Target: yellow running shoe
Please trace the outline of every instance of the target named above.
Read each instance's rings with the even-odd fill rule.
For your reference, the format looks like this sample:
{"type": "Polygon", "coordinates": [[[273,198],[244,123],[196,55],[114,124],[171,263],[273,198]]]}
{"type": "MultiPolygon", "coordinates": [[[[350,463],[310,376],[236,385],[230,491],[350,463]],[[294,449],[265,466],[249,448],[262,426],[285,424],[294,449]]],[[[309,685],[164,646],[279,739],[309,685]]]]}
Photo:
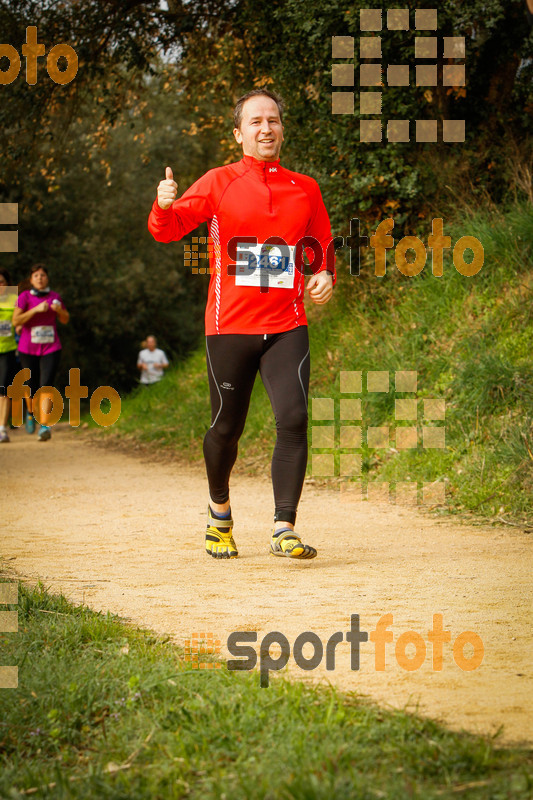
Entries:
{"type": "Polygon", "coordinates": [[[317,556],[317,550],[311,546],[303,544],[300,537],[290,528],[283,528],[273,532],[270,547],[270,554],[277,556],[283,556],[296,559],[311,559],[317,556]]]}
{"type": "Polygon", "coordinates": [[[218,519],[213,516],[210,506],[208,506],[208,521],[205,544],[206,544],[206,552],[215,558],[223,559],[236,558],[238,554],[236,545],[232,535],[233,521],[231,517],[227,519],[218,519]]]}

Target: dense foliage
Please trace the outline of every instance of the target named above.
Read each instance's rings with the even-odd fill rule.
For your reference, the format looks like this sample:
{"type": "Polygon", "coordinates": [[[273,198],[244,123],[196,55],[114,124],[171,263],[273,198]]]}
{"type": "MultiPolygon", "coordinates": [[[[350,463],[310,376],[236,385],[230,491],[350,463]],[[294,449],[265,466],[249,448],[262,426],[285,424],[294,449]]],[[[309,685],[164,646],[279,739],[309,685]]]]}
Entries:
{"type": "MultiPolygon", "coordinates": [[[[191,40],[187,56],[189,94],[210,95],[214,108],[222,110],[251,85],[268,84],[282,92],[288,102],[285,155],[295,169],[312,173],[318,178],[335,226],[345,228],[351,216],[372,220],[394,212],[397,225],[413,219],[422,209],[451,201],[467,192],[475,199],[487,191],[496,202],[506,197],[511,179],[532,156],[524,141],[531,131],[533,55],[533,38],[522,0],[463,3],[449,0],[438,4],[438,28],[439,48],[444,36],[464,36],[466,47],[466,87],[414,87],[414,9],[435,4],[404,3],[410,10],[410,31],[387,31],[386,9],[399,7],[395,0],[382,2],[383,31],[366,35],[382,35],[382,64],[410,64],[411,87],[386,87],[383,92],[383,119],[466,119],[466,143],[404,143],[360,144],[358,97],[355,93],[355,116],[331,114],[332,70],[332,51],[331,36],[352,36],[355,40],[354,64],[356,88],[359,64],[369,60],[359,58],[360,9],[369,7],[367,0],[342,0],[334,5],[326,0],[277,0],[266,5],[247,0],[227,6],[226,14],[214,23],[207,36],[191,40]]],[[[227,142],[229,151],[236,153],[236,148],[227,142]]]]}
{"type": "MultiPolygon", "coordinates": [[[[267,5],[248,0],[141,2],[137,0],[89,0],[83,3],[42,0],[0,1],[0,40],[22,51],[27,26],[34,25],[47,53],[54,44],[69,43],[79,55],[79,73],[71,83],[59,86],[49,78],[44,57],[39,59],[36,85],[26,83],[24,57],[18,79],[0,87],[0,202],[18,202],[20,253],[0,257],[19,282],[35,260],[49,265],[53,286],[63,294],[73,320],[64,334],[63,380],[68,366],[80,366],[83,380],[91,387],[107,382],[124,391],[136,381],[135,356],[141,340],[152,331],[174,361],[196,344],[201,334],[206,278],[191,275],[182,262],[183,245],[157,246],[146,231],[146,218],[165,165],[171,165],[182,190],[209,167],[239,157],[229,112],[236,97],[251,86],[268,85],[283,93],[287,104],[284,164],[314,175],[320,182],[336,234],[348,234],[350,217],[360,217],[368,227],[381,216],[394,215],[397,237],[436,213],[449,213],[459,198],[500,203],[517,194],[531,196],[532,37],[523,0],[463,3],[447,0],[439,5],[439,35],[465,36],[467,91],[462,87],[385,87],[382,118],[466,118],[467,141],[463,144],[383,143],[379,145],[359,143],[357,91],[354,116],[331,114],[331,36],[354,36],[356,85],[358,70],[359,9],[369,6],[365,0],[343,0],[333,6],[323,0],[275,0],[267,5]]],[[[383,31],[383,64],[414,63],[413,31],[383,31]]],[[[408,2],[412,29],[415,4],[408,2]]],[[[383,14],[398,3],[386,0],[383,14]]]]}

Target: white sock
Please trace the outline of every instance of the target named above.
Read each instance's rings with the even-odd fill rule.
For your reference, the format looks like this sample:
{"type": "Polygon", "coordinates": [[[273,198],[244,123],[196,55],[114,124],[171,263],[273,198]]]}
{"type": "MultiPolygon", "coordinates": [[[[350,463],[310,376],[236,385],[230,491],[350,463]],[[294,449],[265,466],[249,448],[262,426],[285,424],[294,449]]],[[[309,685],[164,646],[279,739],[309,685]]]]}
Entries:
{"type": "Polygon", "coordinates": [[[2,425],[0,425],[0,432],[6,432],[6,426],[2,425]]]}

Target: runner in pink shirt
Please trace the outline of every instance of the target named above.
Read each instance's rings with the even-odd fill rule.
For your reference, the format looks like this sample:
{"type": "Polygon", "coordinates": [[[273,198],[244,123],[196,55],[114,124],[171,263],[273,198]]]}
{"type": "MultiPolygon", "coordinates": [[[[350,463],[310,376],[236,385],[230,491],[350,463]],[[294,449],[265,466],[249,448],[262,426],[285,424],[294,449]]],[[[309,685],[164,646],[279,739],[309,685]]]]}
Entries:
{"type": "MultiPolygon", "coordinates": [[[[60,360],[61,345],[57,331],[57,319],[65,324],[69,321],[69,314],[64,306],[60,295],[50,289],[47,268],[41,264],[37,264],[32,267],[30,275],[31,289],[23,292],[19,295],[13,317],[14,327],[22,325],[19,347],[19,356],[22,366],[31,370],[30,384],[31,396],[28,402],[28,412],[26,424],[27,433],[33,433],[36,428],[33,413],[33,398],[39,387],[52,386],[60,360]]],[[[52,403],[51,395],[43,394],[41,398],[41,415],[50,410],[52,403]]],[[[40,425],[39,440],[44,441],[51,438],[51,432],[48,426],[40,425]]]]}

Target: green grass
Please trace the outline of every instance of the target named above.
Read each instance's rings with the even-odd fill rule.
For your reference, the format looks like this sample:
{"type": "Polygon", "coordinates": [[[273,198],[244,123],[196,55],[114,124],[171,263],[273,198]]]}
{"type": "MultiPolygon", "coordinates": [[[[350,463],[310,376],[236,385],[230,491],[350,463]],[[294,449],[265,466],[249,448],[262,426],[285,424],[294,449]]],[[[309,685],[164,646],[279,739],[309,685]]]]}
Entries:
{"type": "MultiPolygon", "coordinates": [[[[446,400],[446,423],[446,435],[446,450],[406,450],[362,448],[362,482],[377,481],[446,481],[446,504],[438,513],[471,511],[489,518],[505,517],[527,525],[533,524],[533,276],[532,267],[533,217],[529,205],[517,205],[504,212],[484,208],[461,215],[443,227],[454,243],[463,235],[475,235],[484,245],[485,261],[480,273],[472,277],[460,276],[447,253],[443,278],[431,275],[431,254],[422,274],[410,278],[399,274],[389,253],[387,275],[380,279],[373,275],[372,251],[368,251],[360,278],[349,274],[345,255],[338,258],[339,277],[334,300],[320,309],[307,302],[311,342],[312,370],[310,396],[340,398],[340,371],[418,371],[418,399],[439,397],[446,400]]],[[[109,434],[170,447],[187,460],[201,460],[203,436],[211,420],[203,345],[188,361],[171,370],[160,384],[124,398],[122,416],[109,434]]],[[[253,471],[267,469],[276,432],[266,392],[258,380],[240,447],[239,465],[253,471]]],[[[365,424],[394,426],[394,388],[392,380],[388,394],[363,394],[365,424]]],[[[339,415],[337,402],[335,466],[339,475],[339,415]]],[[[424,219],[419,236],[426,242],[431,223],[424,219]]],[[[418,427],[422,427],[422,403],[418,404],[418,427]]]]}
{"type": "Polygon", "coordinates": [[[19,665],[19,689],[0,690],[0,797],[101,798],[148,800],[180,798],[252,798],[260,800],[374,798],[478,798],[482,800],[527,799],[533,790],[533,755],[531,750],[499,748],[494,740],[449,731],[436,723],[406,713],[383,711],[362,697],[276,678],[267,690],[259,687],[259,674],[230,672],[224,667],[214,670],[192,670],[179,649],[164,638],[122,625],[117,618],[70,605],[64,598],[50,595],[40,586],[33,589],[19,586],[19,633],[1,634],[1,663],[19,665]]]}

